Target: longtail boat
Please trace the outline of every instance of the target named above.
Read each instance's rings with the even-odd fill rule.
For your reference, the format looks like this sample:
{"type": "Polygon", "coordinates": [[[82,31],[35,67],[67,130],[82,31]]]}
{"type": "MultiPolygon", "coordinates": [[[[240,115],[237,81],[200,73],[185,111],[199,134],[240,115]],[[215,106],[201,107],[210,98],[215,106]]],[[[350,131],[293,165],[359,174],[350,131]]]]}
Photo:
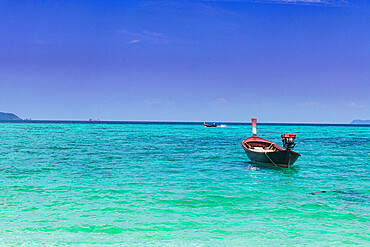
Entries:
{"type": "Polygon", "coordinates": [[[205,127],[217,127],[217,124],[215,123],[209,124],[205,124],[207,123],[203,122],[205,127]]]}
{"type": "Polygon", "coordinates": [[[298,153],[292,150],[295,145],[294,140],[297,135],[286,133],[281,135],[283,143],[283,148],[272,142],[259,137],[257,135],[256,127],[257,123],[257,119],[252,118],[252,122],[253,136],[250,137],[241,142],[242,147],[249,158],[252,162],[267,164],[280,167],[287,168],[291,167],[294,163],[301,155],[298,153]]]}

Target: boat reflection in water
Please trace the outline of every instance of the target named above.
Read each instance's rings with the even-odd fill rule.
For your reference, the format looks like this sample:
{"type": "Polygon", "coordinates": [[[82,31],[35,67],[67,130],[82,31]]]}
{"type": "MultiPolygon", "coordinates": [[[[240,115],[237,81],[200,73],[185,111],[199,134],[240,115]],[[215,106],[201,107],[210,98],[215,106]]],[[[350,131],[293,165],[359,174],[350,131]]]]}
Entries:
{"type": "Polygon", "coordinates": [[[295,134],[290,134],[286,133],[281,135],[283,142],[283,148],[272,142],[264,139],[257,136],[256,129],[257,119],[252,118],[252,122],[253,132],[253,136],[246,139],[240,144],[251,161],[259,163],[268,164],[275,166],[286,168],[291,167],[298,158],[299,158],[300,154],[296,152],[292,151],[295,145],[294,140],[296,136],[295,134]]]}

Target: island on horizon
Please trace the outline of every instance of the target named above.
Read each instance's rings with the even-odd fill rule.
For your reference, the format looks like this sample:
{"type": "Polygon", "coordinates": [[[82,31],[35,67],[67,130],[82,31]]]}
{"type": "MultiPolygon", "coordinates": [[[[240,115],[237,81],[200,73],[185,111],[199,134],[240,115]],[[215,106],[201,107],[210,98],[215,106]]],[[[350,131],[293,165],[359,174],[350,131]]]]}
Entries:
{"type": "Polygon", "coordinates": [[[0,121],[18,121],[23,119],[20,118],[16,115],[12,113],[10,113],[0,112],[0,121]]]}
{"type": "Polygon", "coordinates": [[[350,124],[370,124],[370,120],[363,120],[355,119],[357,120],[353,120],[350,124]]]}

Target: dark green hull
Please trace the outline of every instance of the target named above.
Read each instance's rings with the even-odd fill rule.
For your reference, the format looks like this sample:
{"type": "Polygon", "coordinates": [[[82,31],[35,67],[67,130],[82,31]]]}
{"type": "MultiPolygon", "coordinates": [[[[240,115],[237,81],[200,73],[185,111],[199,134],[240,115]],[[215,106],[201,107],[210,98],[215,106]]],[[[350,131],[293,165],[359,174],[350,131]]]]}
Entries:
{"type": "Polygon", "coordinates": [[[252,151],[246,148],[244,148],[245,152],[251,161],[259,163],[268,164],[285,168],[288,168],[292,166],[299,157],[300,155],[294,151],[288,150],[272,152],[258,152],[252,151]]]}

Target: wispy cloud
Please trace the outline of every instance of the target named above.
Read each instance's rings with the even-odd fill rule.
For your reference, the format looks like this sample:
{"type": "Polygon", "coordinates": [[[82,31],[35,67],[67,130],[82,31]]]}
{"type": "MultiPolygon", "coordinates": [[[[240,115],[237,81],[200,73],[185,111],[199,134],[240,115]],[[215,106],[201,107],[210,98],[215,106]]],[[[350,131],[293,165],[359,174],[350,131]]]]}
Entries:
{"type": "Polygon", "coordinates": [[[138,32],[134,32],[122,29],[119,30],[113,31],[119,34],[124,35],[127,37],[128,43],[132,44],[139,43],[161,44],[165,44],[169,43],[169,41],[167,37],[162,33],[145,30],[138,32]]]}
{"type": "Polygon", "coordinates": [[[303,102],[298,105],[302,106],[315,106],[319,104],[315,101],[310,101],[308,102],[303,102]]]}
{"type": "Polygon", "coordinates": [[[349,0],[200,0],[198,1],[207,2],[243,2],[262,3],[283,4],[291,4],[308,5],[312,5],[333,6],[339,6],[349,4],[349,0]]]}
{"type": "Polygon", "coordinates": [[[148,105],[161,105],[159,104],[168,105],[172,105],[176,102],[172,100],[163,100],[159,98],[150,98],[152,99],[147,99],[142,102],[143,104],[148,105]]]}
{"type": "Polygon", "coordinates": [[[139,39],[136,40],[132,40],[127,43],[131,43],[130,44],[140,43],[141,40],[137,40],[139,39]]]}
{"type": "Polygon", "coordinates": [[[353,108],[361,108],[366,107],[364,105],[360,105],[354,102],[352,102],[344,104],[346,107],[353,108]]]}
{"type": "Polygon", "coordinates": [[[150,98],[152,99],[148,99],[144,100],[144,104],[151,105],[159,104],[162,103],[162,100],[158,98],[150,98]]]}
{"type": "Polygon", "coordinates": [[[38,40],[34,40],[31,42],[33,45],[42,46],[48,46],[50,43],[48,41],[40,39],[36,39],[38,40]]]}
{"type": "Polygon", "coordinates": [[[222,104],[227,103],[227,100],[224,98],[216,98],[216,102],[222,104]]]}

